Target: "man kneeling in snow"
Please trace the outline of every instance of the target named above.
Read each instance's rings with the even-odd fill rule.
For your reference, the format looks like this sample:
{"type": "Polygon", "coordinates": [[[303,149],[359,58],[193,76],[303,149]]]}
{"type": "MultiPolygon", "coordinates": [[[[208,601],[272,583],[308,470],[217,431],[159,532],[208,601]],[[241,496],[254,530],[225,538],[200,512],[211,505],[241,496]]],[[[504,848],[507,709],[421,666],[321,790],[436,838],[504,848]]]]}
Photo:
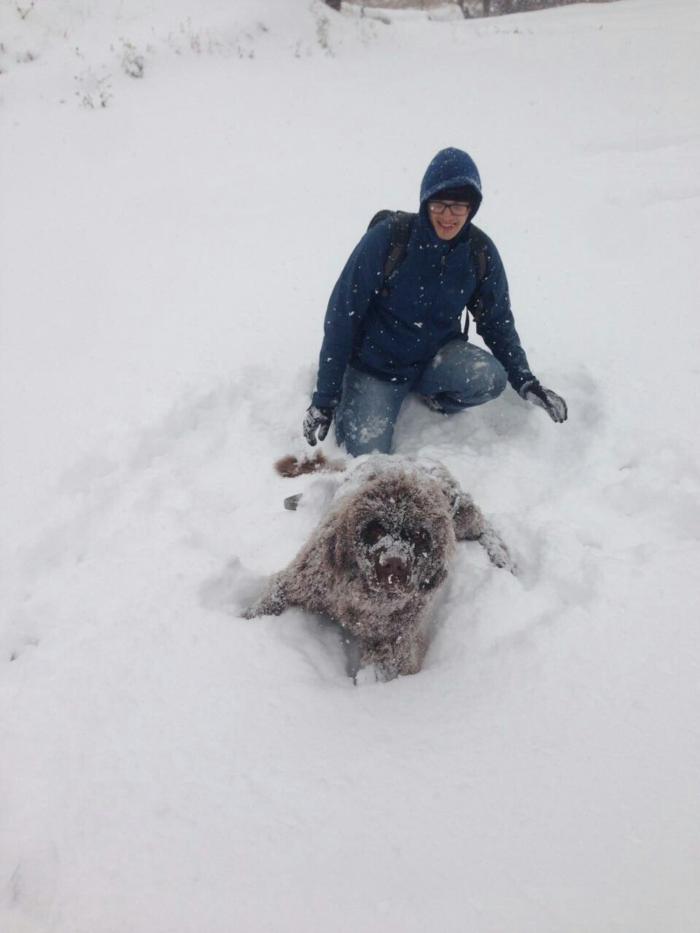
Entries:
{"type": "Polygon", "coordinates": [[[567,420],[567,405],[560,396],[540,384],[531,371],[514,325],[504,268],[493,242],[471,222],[482,201],[480,175],[469,154],[451,147],[439,152],[429,165],[422,182],[418,215],[392,214],[371,225],[351,255],[333,291],[326,314],[316,389],[302,427],[309,445],[325,439],[334,417],[337,439],[353,457],[373,451],[390,453],[394,428],[403,401],[411,391],[417,394],[431,409],[449,415],[498,397],[508,380],[521,397],[545,409],[555,423],[567,420]],[[467,341],[469,314],[462,334],[461,318],[465,305],[491,354],[467,341]]]}

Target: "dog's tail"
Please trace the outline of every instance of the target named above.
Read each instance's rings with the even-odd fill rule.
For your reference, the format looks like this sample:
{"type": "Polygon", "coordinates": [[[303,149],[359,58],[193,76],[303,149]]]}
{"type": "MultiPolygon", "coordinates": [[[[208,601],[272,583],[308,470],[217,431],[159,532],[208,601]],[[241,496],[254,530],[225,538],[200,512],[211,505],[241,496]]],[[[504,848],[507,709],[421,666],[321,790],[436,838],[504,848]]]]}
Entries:
{"type": "Polygon", "coordinates": [[[343,472],[346,468],[346,464],[339,460],[328,460],[322,452],[318,451],[312,456],[305,455],[299,458],[291,455],[282,458],[275,463],[275,469],[282,476],[286,478],[292,478],[307,474],[319,472],[343,472]]]}

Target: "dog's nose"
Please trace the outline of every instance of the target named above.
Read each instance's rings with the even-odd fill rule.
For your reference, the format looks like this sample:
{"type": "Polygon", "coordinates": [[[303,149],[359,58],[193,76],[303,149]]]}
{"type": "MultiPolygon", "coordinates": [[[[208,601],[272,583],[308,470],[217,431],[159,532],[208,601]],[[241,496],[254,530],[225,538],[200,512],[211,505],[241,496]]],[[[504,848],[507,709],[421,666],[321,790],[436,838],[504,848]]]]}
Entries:
{"type": "Polygon", "coordinates": [[[377,576],[380,581],[391,586],[398,585],[403,585],[407,582],[409,573],[407,563],[398,557],[387,557],[381,561],[377,569],[377,576]]]}

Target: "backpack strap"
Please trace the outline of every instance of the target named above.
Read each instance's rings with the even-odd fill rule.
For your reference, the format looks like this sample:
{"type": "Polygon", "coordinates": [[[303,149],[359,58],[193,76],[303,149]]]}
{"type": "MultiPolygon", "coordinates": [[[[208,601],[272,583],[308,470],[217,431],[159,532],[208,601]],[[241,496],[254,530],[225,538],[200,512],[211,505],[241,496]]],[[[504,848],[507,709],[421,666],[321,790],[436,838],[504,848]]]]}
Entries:
{"type": "MultiPolygon", "coordinates": [[[[484,310],[483,299],[479,294],[479,289],[488,277],[488,262],[489,238],[478,228],[471,224],[469,239],[471,261],[477,277],[477,290],[476,297],[471,300],[468,310],[477,321],[484,310]]],[[[464,336],[466,340],[469,326],[469,314],[465,318],[464,336]]]]}
{"type": "Polygon", "coordinates": [[[400,211],[381,210],[374,215],[369,224],[368,229],[387,218],[391,218],[391,236],[389,250],[386,257],[384,266],[382,284],[378,291],[385,298],[389,293],[389,282],[405,258],[416,214],[400,211]]]}
{"type": "Polygon", "coordinates": [[[485,234],[479,228],[472,224],[470,228],[470,233],[469,238],[471,249],[471,256],[476,268],[478,285],[480,285],[487,276],[488,266],[488,240],[485,234]]]}
{"type": "MultiPolygon", "coordinates": [[[[382,284],[378,291],[385,298],[389,293],[389,286],[390,280],[405,258],[416,214],[402,211],[393,211],[385,209],[375,213],[368,226],[368,230],[387,218],[391,218],[391,240],[384,266],[382,284]]],[[[488,266],[488,240],[485,234],[479,228],[472,224],[469,237],[472,260],[476,266],[477,278],[479,286],[487,276],[488,266]]]]}

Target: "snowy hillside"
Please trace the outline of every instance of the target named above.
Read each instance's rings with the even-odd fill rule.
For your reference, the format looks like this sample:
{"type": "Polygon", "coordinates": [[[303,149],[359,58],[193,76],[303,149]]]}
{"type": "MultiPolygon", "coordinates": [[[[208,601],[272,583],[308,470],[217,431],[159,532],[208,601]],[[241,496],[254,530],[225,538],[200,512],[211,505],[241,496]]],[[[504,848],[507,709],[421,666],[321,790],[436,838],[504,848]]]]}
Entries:
{"type": "Polygon", "coordinates": [[[443,13],[335,14],[312,0],[36,0],[0,0],[0,424],[3,527],[0,650],[0,925],[1,933],[343,933],[356,930],[397,933],[695,933],[700,927],[700,586],[700,443],[697,438],[700,107],[696,79],[700,11],[695,0],[623,0],[478,21],[443,13]],[[235,614],[244,580],[277,570],[293,557],[314,526],[313,509],[284,512],[281,500],[311,482],[282,480],[271,469],[276,456],[304,451],[299,425],[313,384],[327,294],[370,217],[380,207],[416,209],[420,179],[434,152],[450,144],[468,150],[481,168],[485,195],[478,222],[495,239],[507,267],[518,328],[535,374],[569,401],[570,421],[558,426],[509,390],[496,402],[449,420],[409,401],[397,428],[397,449],[442,460],[497,525],[522,567],[519,578],[494,569],[477,545],[461,544],[425,668],[417,676],[352,686],[337,632],[301,611],[248,623],[235,614]]]}

